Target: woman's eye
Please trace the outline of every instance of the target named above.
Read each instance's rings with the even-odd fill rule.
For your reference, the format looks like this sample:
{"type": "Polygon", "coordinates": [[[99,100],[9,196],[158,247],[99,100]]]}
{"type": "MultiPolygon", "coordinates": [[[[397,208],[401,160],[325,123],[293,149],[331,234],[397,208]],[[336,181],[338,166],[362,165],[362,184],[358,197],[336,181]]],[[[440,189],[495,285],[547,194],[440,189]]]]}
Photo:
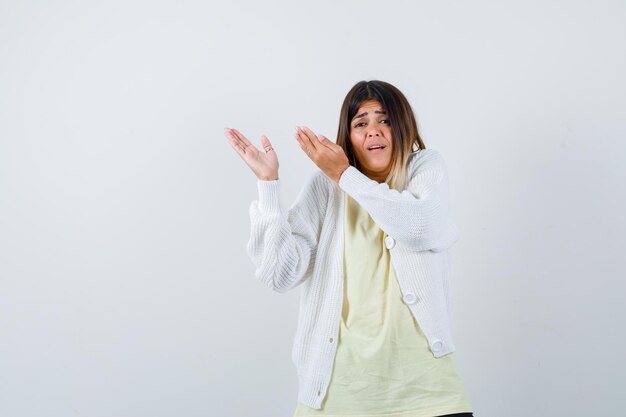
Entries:
{"type": "Polygon", "coordinates": [[[354,126],[355,128],[360,127],[365,125],[365,123],[363,122],[359,123],[358,123],[354,126]]]}
{"type": "Polygon", "coordinates": [[[380,122],[380,123],[389,124],[389,120],[387,119],[382,119],[380,122]]]}

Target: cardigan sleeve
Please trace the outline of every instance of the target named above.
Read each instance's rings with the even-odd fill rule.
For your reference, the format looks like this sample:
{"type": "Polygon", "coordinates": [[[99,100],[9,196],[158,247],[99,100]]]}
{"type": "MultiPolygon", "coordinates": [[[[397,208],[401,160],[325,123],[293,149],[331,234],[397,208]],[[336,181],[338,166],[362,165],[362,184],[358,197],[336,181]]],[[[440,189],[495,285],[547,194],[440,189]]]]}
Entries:
{"type": "Polygon", "coordinates": [[[409,175],[407,188],[400,192],[391,188],[385,183],[379,183],[369,178],[351,165],[340,177],[339,186],[361,205],[384,232],[413,251],[443,251],[452,246],[459,239],[459,230],[450,215],[447,172],[444,160],[436,150],[428,149],[420,151],[425,155],[416,156],[410,161],[407,175],[409,175]]]}
{"type": "Polygon", "coordinates": [[[296,287],[311,275],[322,221],[321,205],[324,205],[323,189],[317,180],[318,176],[313,176],[308,181],[289,210],[285,213],[281,206],[279,192],[280,180],[257,180],[259,198],[251,203],[249,211],[251,223],[251,233],[246,249],[255,267],[255,277],[271,289],[282,293],[296,287]]]}

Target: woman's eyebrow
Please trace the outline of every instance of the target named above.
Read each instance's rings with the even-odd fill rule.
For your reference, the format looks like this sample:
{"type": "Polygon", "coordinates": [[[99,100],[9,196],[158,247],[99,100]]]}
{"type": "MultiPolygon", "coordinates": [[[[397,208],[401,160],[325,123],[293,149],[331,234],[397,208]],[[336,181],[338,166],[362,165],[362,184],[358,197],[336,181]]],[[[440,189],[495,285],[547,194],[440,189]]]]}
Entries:
{"type": "MultiPolygon", "coordinates": [[[[352,120],[353,120],[364,117],[365,116],[369,113],[367,112],[365,112],[355,116],[352,120]]],[[[376,110],[376,111],[373,112],[376,114],[386,114],[386,111],[381,111],[376,110]]]]}

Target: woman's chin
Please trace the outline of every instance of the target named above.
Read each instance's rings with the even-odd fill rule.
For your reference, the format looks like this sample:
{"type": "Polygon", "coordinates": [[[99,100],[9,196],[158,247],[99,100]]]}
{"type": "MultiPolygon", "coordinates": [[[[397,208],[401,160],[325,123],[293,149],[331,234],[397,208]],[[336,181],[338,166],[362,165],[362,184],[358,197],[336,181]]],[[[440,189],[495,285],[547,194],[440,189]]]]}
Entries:
{"type": "Polygon", "coordinates": [[[361,164],[362,169],[365,174],[369,176],[385,176],[388,170],[388,164],[381,164],[371,163],[369,164],[361,164]]]}
{"type": "Polygon", "coordinates": [[[364,164],[367,168],[368,170],[376,172],[382,172],[386,170],[389,165],[389,161],[387,160],[378,160],[374,159],[376,160],[369,160],[364,164]]]}

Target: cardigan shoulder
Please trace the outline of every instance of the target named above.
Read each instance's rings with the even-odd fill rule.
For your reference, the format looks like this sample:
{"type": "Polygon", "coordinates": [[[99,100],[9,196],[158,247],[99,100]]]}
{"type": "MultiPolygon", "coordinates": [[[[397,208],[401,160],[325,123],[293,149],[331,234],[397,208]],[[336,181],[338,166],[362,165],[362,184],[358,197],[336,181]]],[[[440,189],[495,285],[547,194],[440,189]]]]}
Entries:
{"type": "Polygon", "coordinates": [[[328,195],[328,193],[332,192],[336,184],[321,170],[317,169],[309,178],[306,184],[315,189],[325,193],[328,195]]]}
{"type": "Polygon", "coordinates": [[[308,177],[300,191],[298,196],[291,208],[308,213],[304,216],[309,219],[313,219],[313,213],[319,213],[323,216],[327,209],[328,202],[334,189],[334,182],[329,178],[321,170],[317,170],[308,177]]]}
{"type": "Polygon", "coordinates": [[[445,162],[441,154],[437,149],[421,149],[410,154],[408,160],[409,173],[413,174],[417,171],[432,170],[445,170],[445,162]]]}

